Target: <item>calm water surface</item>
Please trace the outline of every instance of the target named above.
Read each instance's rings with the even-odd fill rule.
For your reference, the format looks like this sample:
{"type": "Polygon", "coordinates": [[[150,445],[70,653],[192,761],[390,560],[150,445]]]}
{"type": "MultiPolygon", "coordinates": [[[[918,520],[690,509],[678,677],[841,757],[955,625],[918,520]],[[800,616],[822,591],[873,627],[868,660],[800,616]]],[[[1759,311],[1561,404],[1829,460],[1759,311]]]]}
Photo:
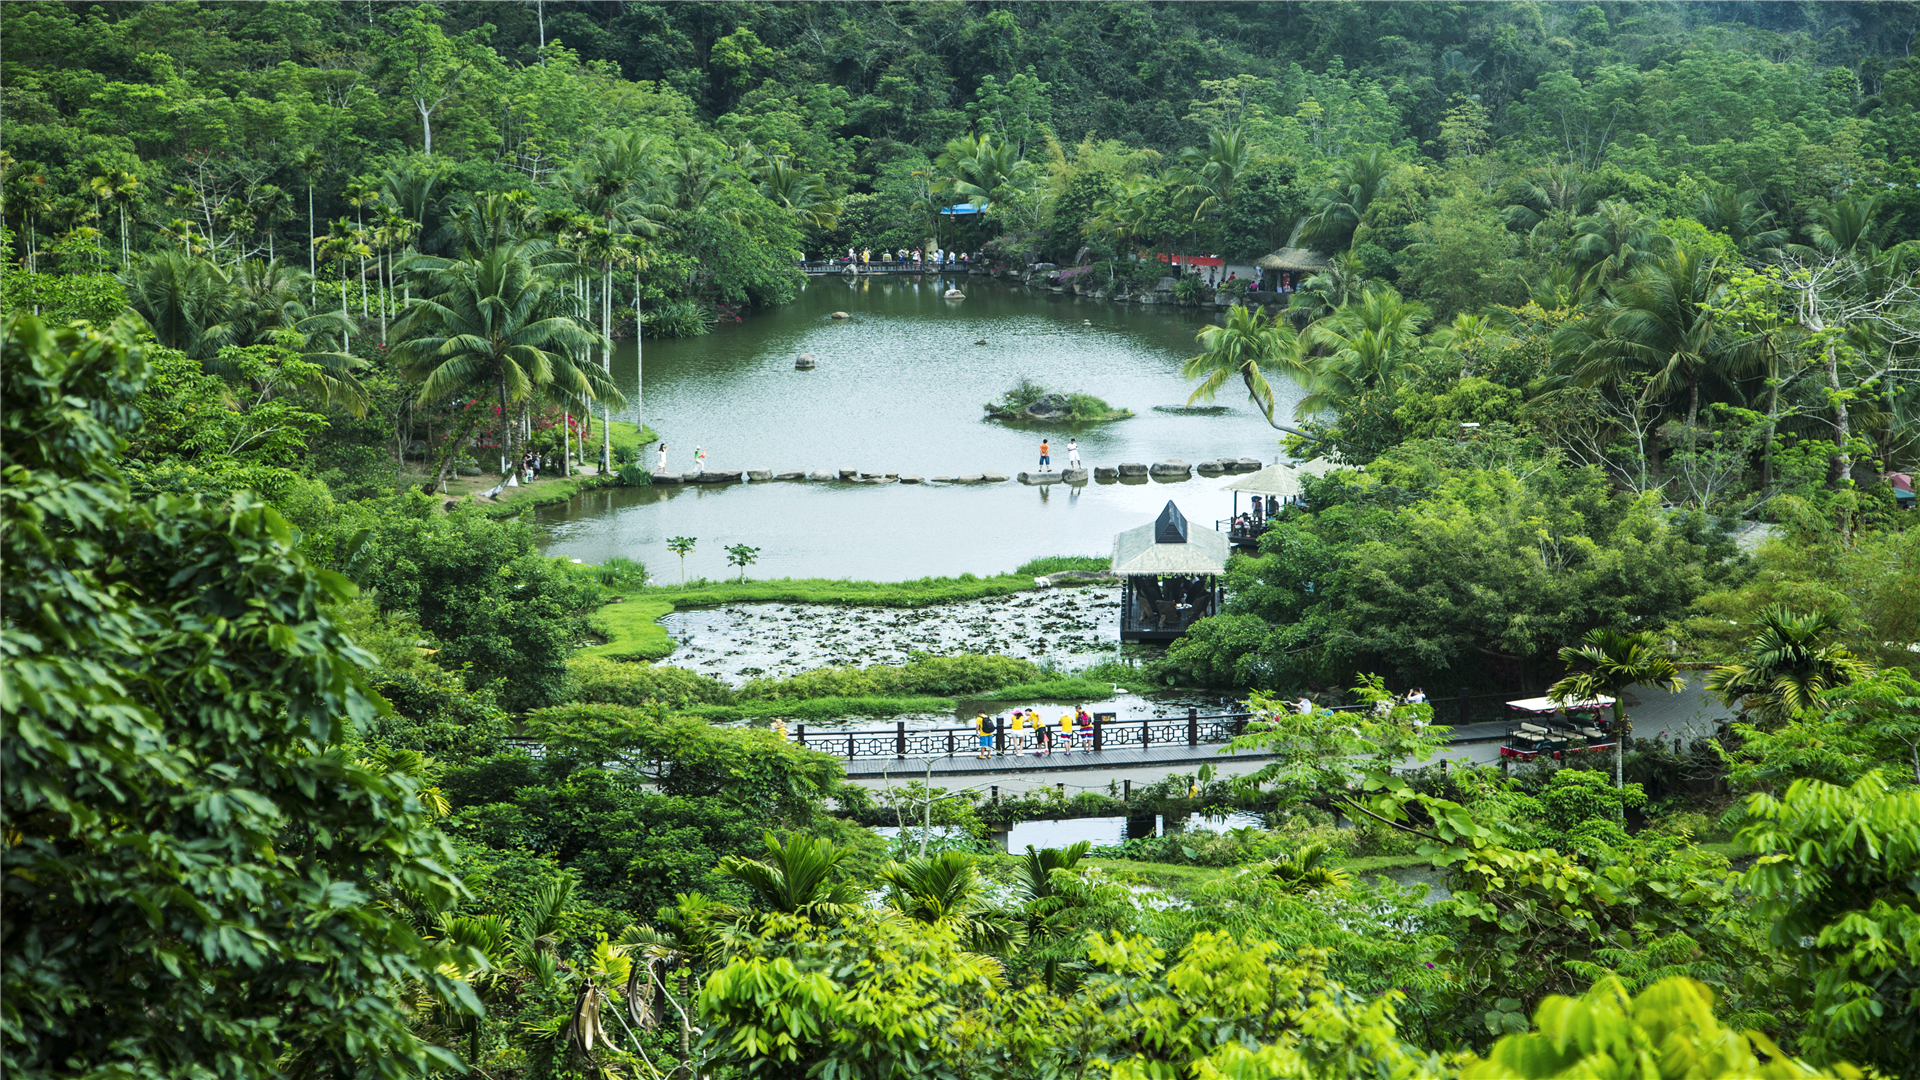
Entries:
{"type": "MultiPolygon", "coordinates": [[[[921,279],[814,280],[796,301],[694,339],[646,343],[643,388],[632,344],[615,358],[615,376],[633,402],[625,418],[641,415],[670,443],[669,469],[691,470],[695,446],[705,446],[710,469],[897,471],[926,477],[1035,468],[1040,435],[1053,435],[1055,468],[1064,461],[1064,438],[1077,434],[1086,464],[1248,457],[1277,461],[1279,437],[1237,391],[1221,394],[1215,415],[1156,413],[1154,406],[1183,406],[1191,386],[1177,374],[1207,316],[1193,311],[1145,310],[960,278],[969,299],[949,302],[940,295],[953,280],[921,279]],[[1056,390],[1088,392],[1137,414],[1133,419],[1073,432],[1016,427],[985,421],[982,407],[1024,376],[1056,390]],[[816,356],[817,370],[795,371],[792,360],[803,351],[816,356]]],[[[538,512],[550,554],[598,562],[615,555],[639,559],[663,579],[678,578],[681,566],[664,545],[669,536],[695,536],[699,544],[685,562],[689,577],[728,577],[724,548],[742,542],[762,549],[751,575],[891,580],[1006,571],[1035,556],[1109,553],[1115,532],[1149,521],[1170,498],[1197,524],[1225,517],[1233,504],[1222,477],[1178,484],[919,486],[792,482],[609,490],[538,512]]]]}

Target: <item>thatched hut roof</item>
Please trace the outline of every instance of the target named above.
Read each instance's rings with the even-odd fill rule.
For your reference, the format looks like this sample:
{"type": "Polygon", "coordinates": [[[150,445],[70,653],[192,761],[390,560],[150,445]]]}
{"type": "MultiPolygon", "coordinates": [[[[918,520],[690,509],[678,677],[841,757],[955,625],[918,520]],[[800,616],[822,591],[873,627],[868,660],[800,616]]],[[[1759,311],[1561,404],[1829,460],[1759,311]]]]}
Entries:
{"type": "Polygon", "coordinates": [[[1218,575],[1223,573],[1229,552],[1229,539],[1225,534],[1209,529],[1193,529],[1170,500],[1156,521],[1116,534],[1111,570],[1119,576],[1218,575]]]}
{"type": "Polygon", "coordinates": [[[1306,248],[1286,247],[1260,258],[1254,263],[1259,269],[1297,272],[1302,273],[1316,273],[1326,269],[1331,265],[1329,259],[1306,248]]]}
{"type": "Polygon", "coordinates": [[[1271,495],[1288,499],[1300,494],[1303,477],[1324,475],[1335,467],[1331,462],[1317,458],[1303,462],[1284,462],[1264,468],[1225,486],[1221,490],[1249,492],[1258,495],[1271,495]]]}

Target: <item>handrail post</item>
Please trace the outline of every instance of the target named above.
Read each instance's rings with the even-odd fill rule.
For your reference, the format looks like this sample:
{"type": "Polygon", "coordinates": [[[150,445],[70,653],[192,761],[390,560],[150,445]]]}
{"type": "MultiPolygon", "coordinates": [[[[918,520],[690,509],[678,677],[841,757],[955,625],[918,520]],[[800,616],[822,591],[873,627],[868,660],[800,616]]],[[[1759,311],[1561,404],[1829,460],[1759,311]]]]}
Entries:
{"type": "Polygon", "coordinates": [[[1198,735],[1198,719],[1197,708],[1191,706],[1188,711],[1187,728],[1188,745],[1193,748],[1199,744],[1198,735]]]}
{"type": "Polygon", "coordinates": [[[896,755],[898,759],[904,759],[906,755],[906,734],[905,721],[896,721],[896,755]]]}
{"type": "Polygon", "coordinates": [[[1141,745],[1144,750],[1150,746],[1151,738],[1150,719],[1143,719],[1141,723],[1141,745]]]}
{"type": "Polygon", "coordinates": [[[855,756],[855,742],[853,734],[849,733],[847,737],[847,751],[846,755],[848,760],[853,760],[855,756]]]}
{"type": "Polygon", "coordinates": [[[1103,749],[1103,719],[1097,714],[1093,719],[1092,732],[1092,748],[1096,751],[1103,749]]]}
{"type": "Polygon", "coordinates": [[[946,737],[947,751],[947,756],[951,758],[955,756],[956,748],[956,737],[953,731],[949,730],[946,737]]]}
{"type": "Polygon", "coordinates": [[[1007,747],[1007,740],[1005,728],[1005,719],[1001,717],[995,717],[995,744],[999,753],[1004,755],[1007,747]]]}
{"type": "Polygon", "coordinates": [[[797,740],[800,746],[804,747],[806,743],[806,725],[803,723],[797,725],[797,740]]]}

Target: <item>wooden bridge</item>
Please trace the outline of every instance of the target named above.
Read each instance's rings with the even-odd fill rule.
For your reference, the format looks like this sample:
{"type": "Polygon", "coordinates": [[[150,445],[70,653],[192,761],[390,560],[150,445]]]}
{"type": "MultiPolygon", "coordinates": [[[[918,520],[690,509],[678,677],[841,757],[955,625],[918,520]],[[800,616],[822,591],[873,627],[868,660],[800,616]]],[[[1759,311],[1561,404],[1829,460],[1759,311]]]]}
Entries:
{"type": "MultiPolygon", "coordinates": [[[[956,263],[941,267],[934,267],[930,265],[915,266],[910,263],[903,266],[893,262],[864,265],[854,264],[856,275],[862,277],[873,275],[912,275],[921,274],[944,275],[966,275],[972,272],[970,266],[956,263]]],[[[849,264],[841,260],[801,262],[799,268],[810,276],[830,276],[843,274],[849,264]]]]}

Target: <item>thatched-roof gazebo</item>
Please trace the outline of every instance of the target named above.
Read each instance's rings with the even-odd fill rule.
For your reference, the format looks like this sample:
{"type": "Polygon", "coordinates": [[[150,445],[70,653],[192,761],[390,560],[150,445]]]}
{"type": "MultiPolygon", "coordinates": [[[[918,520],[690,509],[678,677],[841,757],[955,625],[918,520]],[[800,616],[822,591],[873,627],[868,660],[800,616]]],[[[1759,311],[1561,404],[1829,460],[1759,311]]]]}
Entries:
{"type": "Polygon", "coordinates": [[[1194,529],[1173,502],[1169,501],[1155,522],[1116,534],[1111,569],[1126,580],[1122,606],[1120,632],[1122,641],[1170,641],[1180,636],[1194,620],[1217,612],[1219,603],[1218,577],[1223,574],[1230,550],[1227,536],[1210,529],[1194,529]]]}
{"type": "Polygon", "coordinates": [[[1279,289],[1282,283],[1281,276],[1284,272],[1287,276],[1285,284],[1289,292],[1307,277],[1329,268],[1331,264],[1329,259],[1307,248],[1286,247],[1258,259],[1255,264],[1262,272],[1261,289],[1270,291],[1279,289]]]}
{"type": "Polygon", "coordinates": [[[1336,467],[1329,461],[1318,458],[1303,462],[1282,462],[1241,477],[1220,489],[1234,492],[1233,516],[1226,523],[1225,531],[1234,547],[1257,548],[1259,537],[1265,530],[1269,519],[1277,512],[1280,504],[1298,500],[1302,494],[1302,482],[1306,477],[1323,475],[1336,467]],[[1240,510],[1239,495],[1244,492],[1253,496],[1250,512],[1243,516],[1240,510]]]}

